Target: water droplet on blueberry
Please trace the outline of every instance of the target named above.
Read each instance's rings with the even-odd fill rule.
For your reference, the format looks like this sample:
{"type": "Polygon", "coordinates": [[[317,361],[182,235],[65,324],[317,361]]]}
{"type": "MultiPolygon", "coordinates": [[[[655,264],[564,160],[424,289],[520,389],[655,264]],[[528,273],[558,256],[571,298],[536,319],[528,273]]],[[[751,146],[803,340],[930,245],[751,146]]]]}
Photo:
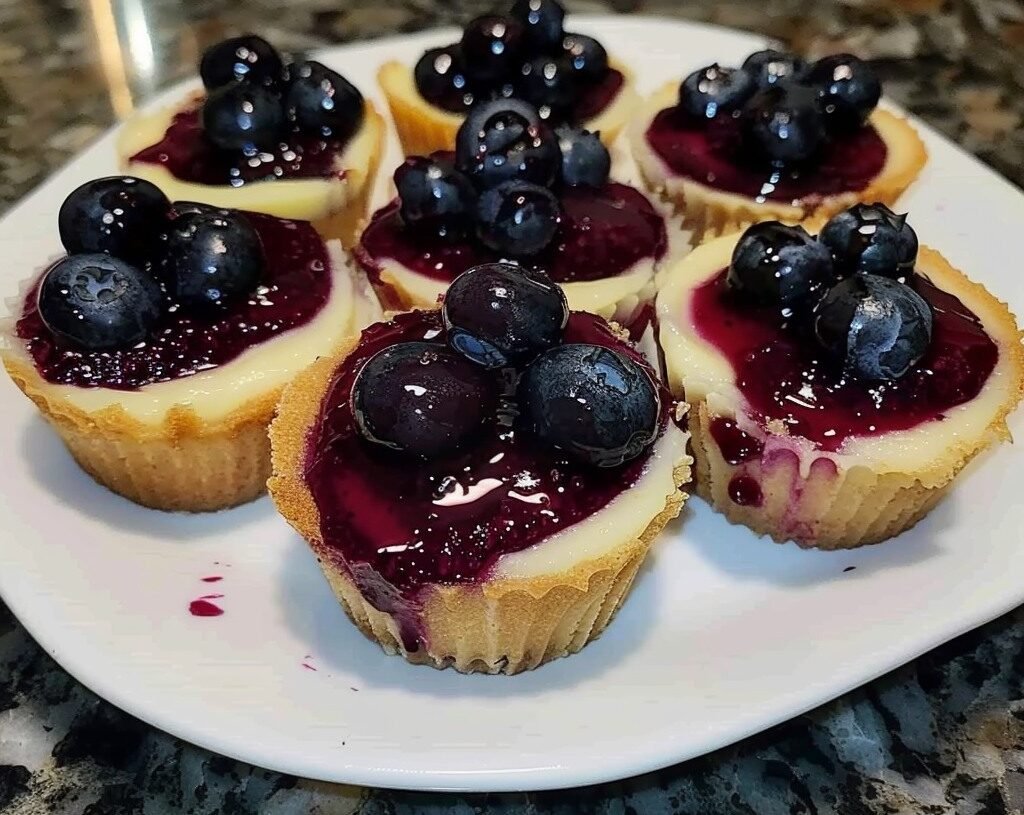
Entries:
{"type": "Polygon", "coordinates": [[[203,54],[200,64],[200,74],[206,88],[210,90],[235,82],[245,81],[250,83],[274,87],[281,81],[283,74],[283,65],[280,54],[264,39],[253,34],[224,40],[211,46],[203,54]]]}
{"type": "Polygon", "coordinates": [[[292,64],[289,69],[289,80],[284,102],[287,116],[300,130],[327,138],[346,139],[357,130],[364,117],[364,99],[359,90],[340,74],[315,61],[292,64]]]}
{"type": "Polygon", "coordinates": [[[861,204],[834,216],[821,231],[818,239],[831,251],[838,274],[868,273],[899,279],[913,273],[918,250],[918,238],[904,215],[898,215],[883,204],[861,204]]]}
{"type": "Polygon", "coordinates": [[[786,312],[811,301],[816,293],[833,279],[834,272],[831,257],[827,249],[799,226],[788,226],[775,221],[758,223],[746,230],[734,249],[726,280],[730,288],[749,302],[763,306],[777,308],[786,312]]]}
{"type": "Polygon", "coordinates": [[[560,222],[561,210],[558,200],[550,190],[545,187],[523,181],[512,180],[485,191],[479,196],[477,203],[477,236],[484,245],[504,256],[514,258],[534,256],[546,248],[555,237],[560,222]]]}

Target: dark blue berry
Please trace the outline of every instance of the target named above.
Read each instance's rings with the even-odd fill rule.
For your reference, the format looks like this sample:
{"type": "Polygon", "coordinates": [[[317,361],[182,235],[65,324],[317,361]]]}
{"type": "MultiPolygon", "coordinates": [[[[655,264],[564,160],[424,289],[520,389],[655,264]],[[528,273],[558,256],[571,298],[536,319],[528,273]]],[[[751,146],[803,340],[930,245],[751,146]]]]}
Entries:
{"type": "Polygon", "coordinates": [[[557,139],[552,131],[541,119],[536,109],[526,102],[515,99],[498,99],[478,105],[473,109],[459,128],[456,138],[456,161],[458,168],[472,179],[478,188],[492,187],[511,179],[519,179],[546,186],[551,185],[557,176],[561,162],[557,139]]]}
{"type": "Polygon", "coordinates": [[[562,41],[562,49],[574,74],[584,83],[594,83],[600,81],[606,74],[609,68],[607,51],[599,41],[592,37],[580,34],[567,33],[562,41]]]}
{"type": "Polygon", "coordinates": [[[562,166],[561,175],[564,183],[571,186],[579,186],[602,187],[608,180],[611,164],[611,158],[608,150],[601,141],[598,133],[583,129],[561,128],[556,132],[562,157],[562,166]]]}
{"type": "Polygon", "coordinates": [[[226,212],[188,214],[175,219],[169,232],[166,255],[166,274],[178,301],[189,306],[203,307],[219,305],[223,302],[252,293],[256,289],[263,274],[265,262],[260,236],[242,214],[230,211],[226,212]]]}
{"type": "Polygon", "coordinates": [[[365,363],[354,381],[351,396],[351,406],[357,429],[366,440],[398,452],[429,458],[452,452],[476,435],[489,417],[495,413],[497,391],[485,371],[445,346],[426,342],[407,342],[397,344],[380,351],[365,363]]]}
{"type": "Polygon", "coordinates": [[[117,258],[102,254],[83,254],[66,257],[46,272],[39,289],[38,306],[41,318],[53,334],[81,348],[92,350],[130,347],[145,339],[161,315],[163,308],[163,296],[159,286],[149,274],[117,258]]]}
{"type": "Polygon", "coordinates": [[[770,49],[754,52],[744,62],[742,68],[752,76],[757,87],[762,89],[784,80],[799,79],[807,68],[804,60],[794,54],[770,49]]]}
{"type": "Polygon", "coordinates": [[[561,210],[557,199],[549,189],[528,182],[513,180],[484,191],[479,197],[477,203],[477,236],[484,245],[505,257],[518,258],[536,255],[548,246],[556,234],[560,220],[561,210]]]}
{"type": "Polygon", "coordinates": [[[679,91],[679,108],[695,120],[710,120],[721,114],[730,113],[739,110],[756,91],[756,86],[750,74],[743,70],[721,67],[716,63],[693,72],[682,81],[679,91]]]}
{"type": "Polygon", "coordinates": [[[565,10],[557,0],[516,0],[511,9],[510,15],[521,23],[525,31],[526,41],[534,52],[553,53],[558,49],[563,37],[565,10]]]}
{"type": "Polygon", "coordinates": [[[455,279],[445,294],[442,311],[450,345],[475,363],[488,368],[498,368],[523,363],[559,342],[570,313],[563,291],[541,272],[527,272],[514,264],[494,263],[471,268],[455,279]]]}
{"type": "Polygon", "coordinates": [[[525,33],[523,25],[517,19],[495,15],[486,15],[474,19],[464,28],[461,45],[466,70],[474,81],[489,85],[496,85],[512,78],[522,62],[525,51],[525,33]]]}
{"type": "Polygon", "coordinates": [[[915,232],[907,222],[905,214],[896,214],[883,204],[862,204],[834,216],[820,232],[819,239],[831,252],[837,271],[843,276],[860,272],[895,278],[905,277],[913,272],[918,249],[918,240],[915,232]]]}
{"type": "Polygon", "coordinates": [[[897,281],[875,275],[855,275],[833,286],[816,306],[814,313],[814,331],[819,342],[850,377],[870,381],[890,381],[902,377],[925,355],[931,340],[933,317],[929,304],[910,287],[897,281]]]}
{"type": "Polygon", "coordinates": [[[542,118],[563,118],[564,114],[576,101],[578,94],[578,81],[572,69],[567,61],[548,57],[539,57],[523,65],[517,84],[520,96],[536,107],[542,118]]]}
{"type": "Polygon", "coordinates": [[[471,84],[465,69],[461,48],[457,43],[443,48],[436,48],[426,51],[417,63],[414,70],[414,78],[419,92],[426,100],[439,107],[454,112],[461,112],[473,104],[475,98],[471,84]]]}
{"type": "Polygon", "coordinates": [[[869,64],[850,54],[838,54],[822,58],[814,63],[807,72],[804,81],[815,88],[819,95],[819,103],[825,115],[826,123],[830,130],[839,133],[855,130],[863,124],[878,103],[881,95],[881,83],[869,64]]]}
{"type": "Polygon", "coordinates": [[[614,467],[638,456],[655,441],[659,426],[660,400],[657,388],[649,373],[638,363],[618,352],[601,346],[582,344],[568,344],[555,347],[544,353],[527,368],[519,384],[518,399],[523,426],[543,442],[587,463],[601,467],[614,467]]]}
{"type": "Polygon", "coordinates": [[[215,146],[228,151],[250,151],[262,148],[271,148],[281,141],[287,130],[287,119],[280,95],[275,91],[259,86],[246,83],[237,83],[224,86],[209,93],[203,105],[201,116],[203,128],[206,136],[215,146]]]}
{"type": "Polygon", "coordinates": [[[727,277],[728,286],[744,299],[756,305],[779,309],[786,317],[796,308],[809,302],[834,276],[832,260],[828,250],[813,238],[800,226],[792,227],[773,221],[756,224],[747,229],[734,249],[727,277]]]}
{"type": "Polygon", "coordinates": [[[58,216],[58,228],[62,243],[70,254],[89,253],[107,253],[133,264],[140,265],[154,259],[154,249],[169,217],[170,203],[161,190],[150,182],[132,177],[117,176],[102,178],[87,182],[73,191],[62,204],[58,216]]]}
{"type": "Polygon", "coordinates": [[[288,89],[285,98],[285,108],[288,117],[300,130],[327,138],[345,139],[355,132],[363,120],[364,112],[364,100],[359,90],[339,74],[314,60],[290,65],[288,89]]]}
{"type": "Polygon", "coordinates": [[[200,65],[200,74],[206,88],[211,90],[236,81],[246,81],[258,85],[276,86],[282,79],[284,73],[282,60],[276,49],[262,38],[253,34],[224,40],[209,47],[203,54],[200,65]]]}
{"type": "Polygon", "coordinates": [[[171,212],[172,218],[176,219],[187,215],[199,213],[208,214],[225,215],[229,213],[229,210],[201,202],[187,201],[175,201],[171,206],[171,212]]]}
{"type": "Polygon", "coordinates": [[[823,117],[816,102],[816,94],[812,89],[793,82],[780,82],[760,91],[750,100],[745,110],[747,133],[752,148],[764,159],[777,164],[796,164],[806,161],[815,155],[824,143],[826,136],[823,117]]]}
{"type": "Polygon", "coordinates": [[[473,223],[475,199],[475,191],[470,181],[456,169],[448,157],[435,155],[430,157],[411,157],[406,159],[395,172],[394,177],[400,200],[400,212],[404,223],[413,229],[442,237],[455,238],[462,237],[473,223]]]}

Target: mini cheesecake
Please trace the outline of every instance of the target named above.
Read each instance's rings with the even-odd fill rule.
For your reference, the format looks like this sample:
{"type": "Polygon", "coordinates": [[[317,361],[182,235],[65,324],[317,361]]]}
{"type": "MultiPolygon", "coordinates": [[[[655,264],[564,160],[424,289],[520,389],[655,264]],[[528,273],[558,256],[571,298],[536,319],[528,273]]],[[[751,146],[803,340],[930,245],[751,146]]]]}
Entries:
{"type": "Polygon", "coordinates": [[[594,132],[564,128],[552,133],[536,109],[518,100],[499,100],[477,107],[460,130],[456,151],[407,158],[394,174],[398,197],[373,214],[355,249],[355,256],[374,283],[383,302],[393,308],[434,308],[453,279],[473,266],[511,259],[526,268],[541,269],[563,288],[572,309],[589,311],[632,327],[634,316],[653,300],[655,274],[669,259],[689,250],[688,238],[666,216],[663,206],[629,184],[611,178],[612,156],[594,132]],[[487,145],[508,132],[519,136],[504,140],[499,151],[487,145]]]}
{"type": "Polygon", "coordinates": [[[256,77],[232,78],[226,86],[211,84],[226,78],[211,76],[210,60],[228,45],[229,56],[220,59],[238,62],[238,53],[251,53],[253,37],[222,42],[208,51],[203,64],[205,91],[189,94],[180,103],[149,113],[139,113],[126,122],[118,136],[117,149],[122,171],[156,184],[173,200],[197,201],[219,207],[245,210],[314,223],[327,237],[337,237],[350,244],[365,214],[383,145],[384,123],[376,108],[339,75],[316,62],[300,63],[281,68],[284,78],[277,76],[253,89],[253,99],[228,99],[225,90],[258,83],[256,77]],[[262,114],[269,124],[256,120],[255,132],[268,131],[258,143],[245,141],[251,131],[237,127],[246,114],[232,111],[232,104],[241,105],[254,118],[262,114]],[[333,128],[324,110],[342,109],[343,91],[351,120],[333,128]]]}
{"type": "Polygon", "coordinates": [[[838,301],[837,289],[848,292],[863,285],[856,275],[828,291],[808,317],[799,315],[806,303],[780,311],[762,303],[753,305],[729,282],[741,235],[733,234],[704,243],[666,275],[656,303],[669,384],[674,394],[689,401],[697,492],[733,522],[776,539],[825,549],[846,548],[885,540],[914,525],[942,499],[965,464],[993,443],[1010,439],[1005,419],[1019,402],[1024,384],[1024,361],[1017,324],[1005,305],[954,268],[936,251],[921,247],[914,267],[901,276],[917,304],[927,304],[930,339],[914,339],[911,315],[877,329],[870,318],[896,310],[885,298],[865,299],[861,311],[847,311],[839,348],[886,364],[914,341],[923,342],[922,355],[891,380],[865,379],[838,364],[819,341],[830,336],[827,316],[838,301]]]}
{"type": "MultiPolygon", "coordinates": [[[[616,613],[659,530],[678,513],[685,496],[678,488],[688,479],[687,434],[675,424],[682,411],[664,391],[649,404],[636,405],[639,380],[657,389],[653,370],[632,345],[598,316],[568,311],[561,342],[524,367],[490,369],[503,394],[497,414],[478,380],[484,370],[451,349],[479,350],[481,343],[453,333],[459,319],[448,312],[412,311],[371,327],[334,357],[319,360],[288,387],[271,431],[274,471],[268,487],[280,511],[310,545],[345,611],[367,636],[414,663],[469,672],[516,673],[578,650],[601,633],[616,613]],[[591,410],[596,425],[567,429],[529,418],[554,404],[546,419],[560,411],[591,410]],[[367,374],[383,356],[411,346],[416,357],[410,368],[391,367],[391,381],[367,374]],[[419,456],[397,449],[396,433],[382,439],[381,425],[405,432],[422,421],[419,456]],[[605,385],[596,370],[618,370],[620,390],[591,401],[605,385]],[[602,450],[601,433],[628,439],[629,452],[602,450]],[[430,370],[446,365],[459,380],[446,386],[430,370]],[[400,421],[405,400],[422,400],[422,408],[400,421]],[[569,387],[579,396],[564,404],[548,396],[569,387]],[[454,427],[478,425],[472,433],[453,440],[454,427]],[[640,421],[637,412],[645,414],[634,438],[621,426],[640,421]],[[529,393],[544,391],[540,409],[529,393]],[[503,411],[518,403],[519,419],[503,411]],[[387,406],[373,422],[373,405],[387,406]],[[560,369],[568,379],[550,379],[560,369]]],[[[532,319],[545,310],[524,308],[516,319],[532,319]]],[[[507,298],[495,301],[500,312],[507,298]]]]}
{"type": "MultiPolygon", "coordinates": [[[[225,233],[221,219],[243,218],[257,236],[265,267],[255,287],[220,304],[204,306],[178,296],[162,270],[130,266],[106,254],[71,254],[31,278],[2,337],[2,360],[11,378],[35,403],[83,469],[103,485],[137,503],[158,509],[196,511],[221,509],[253,499],[264,491],[270,460],[266,430],[281,390],[290,378],[322,354],[334,352],[345,338],[379,317],[381,310],[367,281],[349,268],[338,243],[323,241],[310,224],[262,214],[220,212],[215,240],[225,233]],[[155,310],[143,332],[93,348],[62,333],[61,299],[96,302],[127,295],[141,278],[154,291],[155,310]],[[63,273],[72,262],[71,287],[53,295],[51,278],[63,273]]],[[[210,221],[194,224],[200,242],[210,221]]],[[[136,300],[126,318],[135,321],[141,308],[136,300]]],[[[246,248],[228,244],[236,255],[246,248]]]]}
{"type": "MultiPolygon", "coordinates": [[[[861,201],[893,204],[919,173],[927,158],[924,146],[911,124],[888,110],[875,107],[869,91],[867,101],[859,99],[864,120],[832,125],[829,116],[834,100],[821,88],[842,86],[842,82],[812,81],[810,73],[777,79],[775,86],[737,88],[736,74],[759,76],[751,68],[731,71],[713,66],[699,71],[705,91],[696,90],[691,75],[681,88],[669,82],[643,103],[629,130],[633,155],[649,188],[671,201],[700,239],[735,231],[757,221],[776,220],[793,224],[811,218],[826,218],[861,201]],[[786,144],[800,137],[810,142],[793,148],[786,144]],[[726,103],[715,103],[716,90],[726,103]]],[[[826,57],[837,65],[833,75],[840,76],[852,66],[859,72],[869,72],[868,67],[851,57],[846,61],[826,57]]],[[[797,60],[791,55],[780,55],[780,59],[797,60]]]]}
{"type": "Polygon", "coordinates": [[[460,42],[426,51],[414,67],[395,61],[384,63],[377,77],[392,113],[405,155],[422,155],[453,148],[456,134],[466,115],[475,104],[495,98],[515,96],[536,106],[551,125],[568,124],[599,133],[606,144],[611,145],[626,125],[637,101],[632,75],[626,66],[610,58],[596,38],[564,31],[564,10],[556,0],[519,0],[508,15],[488,15],[475,19],[465,27],[460,42]]]}

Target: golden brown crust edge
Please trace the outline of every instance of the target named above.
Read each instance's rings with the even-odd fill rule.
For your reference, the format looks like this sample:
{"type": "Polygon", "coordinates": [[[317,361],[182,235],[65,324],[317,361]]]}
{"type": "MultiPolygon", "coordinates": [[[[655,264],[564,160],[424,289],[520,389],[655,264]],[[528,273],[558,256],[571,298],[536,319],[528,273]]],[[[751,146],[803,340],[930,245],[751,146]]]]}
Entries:
{"type": "Polygon", "coordinates": [[[733,466],[724,460],[709,430],[714,417],[704,401],[695,401],[689,415],[696,492],[732,523],[741,524],[780,543],[793,540],[803,547],[831,550],[851,548],[883,541],[911,528],[934,508],[949,490],[956,477],[973,458],[996,442],[1011,440],[1006,420],[1024,396],[1024,348],[1020,341],[1022,335],[1008,306],[952,265],[938,252],[922,245],[918,258],[919,267],[942,281],[942,287],[965,300],[976,313],[983,313],[986,327],[999,342],[1000,354],[1006,357],[1013,387],[982,430],[971,437],[958,436],[938,458],[917,469],[879,471],[862,465],[840,468],[823,463],[831,459],[811,453],[808,460],[801,461],[794,449],[756,461],[733,466]],[[736,474],[750,475],[757,480],[765,500],[760,506],[741,506],[731,498],[729,484],[736,474]]]}
{"type": "Polygon", "coordinates": [[[673,177],[669,183],[660,164],[647,146],[645,134],[654,115],[672,102],[676,90],[673,85],[663,87],[646,102],[630,128],[629,137],[631,149],[646,187],[672,205],[686,227],[693,231],[696,243],[741,230],[759,221],[776,220],[794,224],[809,220],[823,221],[859,202],[893,204],[919,174],[927,161],[927,151],[915,129],[903,118],[885,109],[876,109],[870,117],[890,148],[890,159],[881,173],[864,190],[829,196],[817,202],[795,205],[768,201],[761,204],[748,197],[720,191],[691,179],[673,177]],[[892,149],[898,140],[898,150],[892,149]]]}
{"type": "MultiPolygon", "coordinates": [[[[516,673],[578,650],[602,632],[620,605],[658,532],[680,511],[686,496],[680,490],[667,497],[665,506],[638,538],[624,541],[601,558],[581,563],[566,571],[530,578],[500,578],[473,585],[436,586],[426,599],[421,616],[425,647],[413,652],[405,650],[396,620],[368,603],[336,558],[327,553],[320,539],[319,513],[303,478],[306,440],[320,412],[322,400],[337,368],[358,341],[354,339],[334,356],[320,359],[287,386],[270,430],[273,472],[267,486],[280,513],[310,545],[341,605],[364,634],[379,643],[387,653],[400,654],[413,663],[442,668],[451,666],[462,672],[516,673]]],[[[690,476],[689,457],[676,463],[672,476],[677,486],[686,483],[690,476]]]]}
{"type": "MultiPolygon", "coordinates": [[[[412,80],[412,69],[399,61],[389,61],[382,65],[377,74],[378,82],[386,98],[404,155],[427,155],[435,151],[453,149],[458,129],[464,119],[461,115],[439,109],[423,100],[415,90],[412,80]]],[[[625,81],[619,94],[609,107],[584,124],[588,129],[600,131],[602,141],[610,146],[626,126],[637,99],[632,73],[622,64],[612,60],[611,66],[623,73],[625,81]]]]}

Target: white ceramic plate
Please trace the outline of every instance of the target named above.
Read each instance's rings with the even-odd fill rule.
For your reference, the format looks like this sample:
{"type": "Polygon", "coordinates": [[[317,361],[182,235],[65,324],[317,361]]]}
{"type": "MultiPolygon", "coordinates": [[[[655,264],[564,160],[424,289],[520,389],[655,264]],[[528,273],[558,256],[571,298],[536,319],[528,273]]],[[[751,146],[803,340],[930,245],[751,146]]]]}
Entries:
{"type": "MultiPolygon", "coordinates": [[[[563,787],[611,780],[678,762],[754,733],[839,695],[1024,601],[1024,504],[1019,498],[1020,453],[1006,445],[971,468],[950,498],[916,529],[887,544],[847,553],[820,553],[775,545],[727,523],[695,498],[659,542],[624,609],[603,637],[578,655],[516,677],[465,676],[410,666],[362,638],[338,607],[307,549],[266,500],[213,516],[180,516],[147,511],[109,493],[81,473],[26,399],[0,375],[0,592],[31,633],[71,673],[109,701],[168,732],[234,758],[302,776],[374,786],[484,791],[563,787]],[[219,593],[223,617],[190,616],[190,600],[219,593]],[[214,585],[199,579],[222,574],[214,585]]],[[[1024,314],[1024,281],[1005,247],[1024,230],[1024,196],[983,166],[922,126],[932,161],[902,203],[922,238],[1024,314]]],[[[644,90],[713,60],[734,64],[760,44],[752,36],[651,18],[590,18],[571,22],[598,35],[637,72],[644,90]]],[[[0,224],[0,255],[5,261],[0,294],[12,295],[21,279],[59,250],[55,217],[65,193],[88,178],[115,172],[113,140],[109,134],[18,206],[0,224]]],[[[388,57],[412,62],[425,47],[446,38],[441,33],[333,49],[321,57],[369,91],[377,64],[388,57]]]]}

